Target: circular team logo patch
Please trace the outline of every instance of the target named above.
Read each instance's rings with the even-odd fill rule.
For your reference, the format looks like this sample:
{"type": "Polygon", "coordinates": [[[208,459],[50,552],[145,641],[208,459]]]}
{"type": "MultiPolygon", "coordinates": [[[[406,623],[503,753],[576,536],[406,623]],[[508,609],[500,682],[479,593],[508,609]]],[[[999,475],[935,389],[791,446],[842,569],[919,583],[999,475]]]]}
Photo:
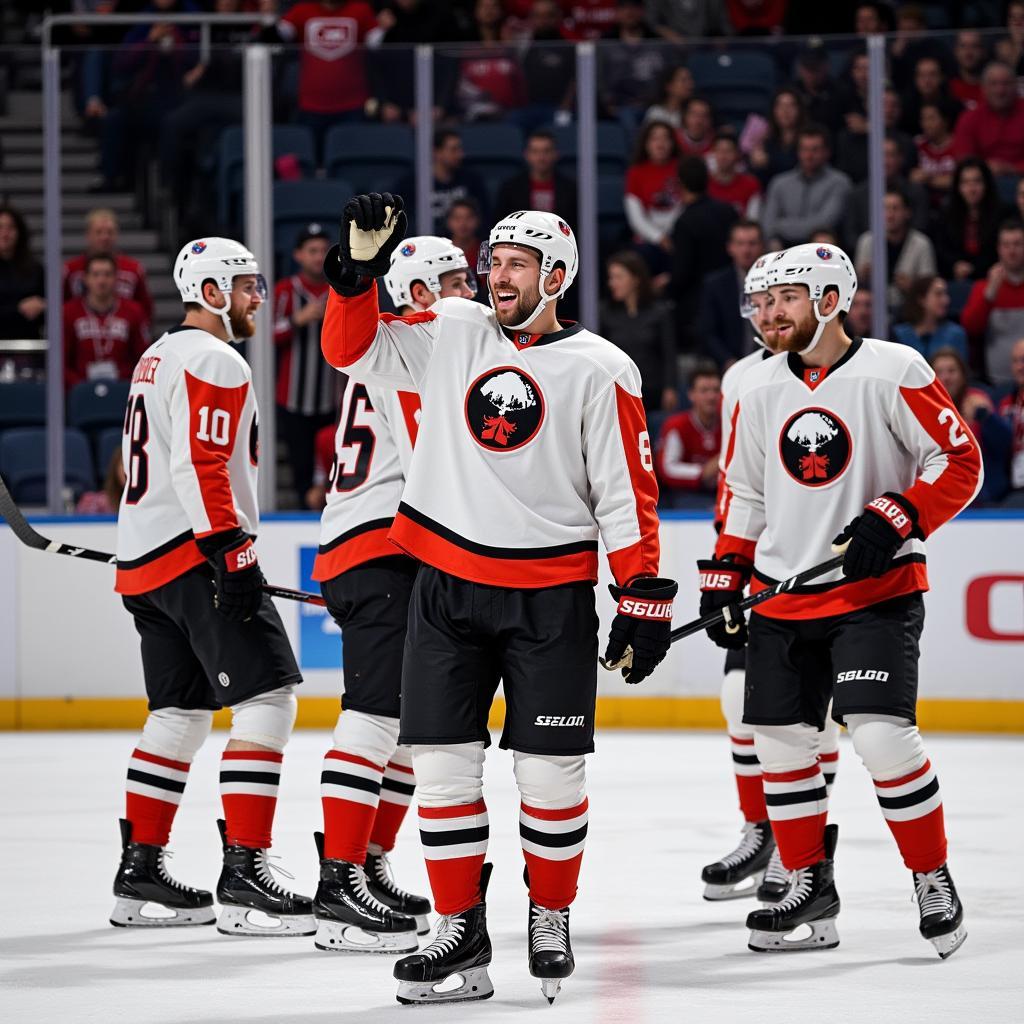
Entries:
{"type": "Polygon", "coordinates": [[[503,366],[488,371],[477,378],[467,392],[465,403],[465,415],[468,428],[475,440],[483,447],[493,451],[511,451],[521,448],[531,441],[539,430],[545,414],[544,399],[535,381],[517,367],[503,366]]]}
{"type": "Polygon", "coordinates": [[[819,487],[828,484],[842,475],[849,464],[853,446],[850,432],[840,418],[826,409],[814,407],[796,412],[783,426],[779,439],[780,457],[791,477],[806,487],[819,487]]]}

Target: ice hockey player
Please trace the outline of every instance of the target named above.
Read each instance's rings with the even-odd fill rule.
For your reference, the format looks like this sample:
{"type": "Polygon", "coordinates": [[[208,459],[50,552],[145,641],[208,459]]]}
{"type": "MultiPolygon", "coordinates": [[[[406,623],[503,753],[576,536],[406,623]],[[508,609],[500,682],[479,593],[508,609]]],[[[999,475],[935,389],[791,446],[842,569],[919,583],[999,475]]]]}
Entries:
{"type": "MultiPolygon", "coordinates": [[[[741,812],[745,820],[740,844],[725,857],[703,868],[704,898],[712,902],[754,895],[762,902],[776,902],[788,894],[790,875],[783,866],[773,837],[765,802],[761,767],[754,748],[754,729],[743,722],[746,653],[743,639],[725,635],[731,646],[727,653],[720,703],[727,725],[741,812]]],[[[770,253],[759,258],[746,274],[740,314],[752,324],[754,336],[760,347],[731,366],[723,376],[721,413],[722,439],[718,494],[716,499],[715,530],[719,533],[730,498],[725,482],[726,461],[730,451],[738,388],[747,370],[776,353],[778,341],[766,282],[768,266],[776,254],[770,253]]],[[[831,793],[838,762],[838,724],[828,716],[819,743],[819,761],[822,766],[827,795],[831,793]]]]}
{"type": "Polygon", "coordinates": [[[726,478],[731,497],[713,561],[701,564],[702,612],[724,607],[727,621],[708,632],[719,643],[730,628],[749,635],[744,721],[754,726],[756,754],[762,766],[768,812],[784,866],[795,873],[791,891],[783,901],[748,914],[751,950],[830,949],[839,943],[834,921],[841,907],[832,872],[837,826],[825,824],[819,743],[830,694],[833,716],[848,727],[854,748],[872,777],[879,804],[912,877],[920,912],[920,931],[945,959],[965,940],[962,907],[950,874],[939,785],[916,725],[919,642],[926,588],[925,539],[974,499],[983,477],[978,447],[950,398],[921,356],[905,346],[847,335],[842,327],[857,285],[849,257],[834,245],[810,243],[784,251],[769,262],[767,279],[782,356],[749,369],[740,385],[733,448],[726,478]],[[754,592],[822,561],[845,546],[844,566],[830,580],[776,597],[758,608],[747,627],[735,604],[749,576],[754,592]],[[810,926],[805,940],[790,937],[801,924],[810,926]]]}
{"type": "Polygon", "coordinates": [[[334,288],[324,321],[323,346],[327,360],[368,385],[418,391],[424,401],[417,445],[390,539],[423,563],[413,587],[403,671],[400,742],[412,744],[421,835],[439,923],[427,948],[395,964],[401,1003],[484,999],[494,992],[487,974],[492,952],[486,926],[488,817],[481,787],[488,711],[500,678],[508,707],[501,746],[512,749],[521,802],[520,827],[529,890],[528,931],[529,966],[550,1001],[574,968],[568,924],[588,827],[584,756],[593,750],[598,622],[595,611],[598,533],[605,543],[619,601],[606,656],[616,662],[629,644],[635,653],[626,681],[641,682],[667,653],[675,582],[657,578],[659,553],[656,486],[636,367],[621,351],[581,326],[559,323],[555,306],[577,274],[577,248],[571,228],[554,214],[518,210],[493,227],[483,256],[492,308],[458,298],[443,299],[428,310],[404,317],[379,316],[374,278],[388,273],[388,255],[400,244],[406,221],[399,196],[373,194],[354,197],[344,208],[340,243],[328,255],[326,273],[334,288]]]}
{"type": "Polygon", "coordinates": [[[192,759],[209,733],[216,708],[231,707],[231,733],[221,761],[223,868],[215,895],[222,908],[217,929],[227,934],[314,934],[311,900],[282,889],[273,878],[268,853],[284,749],[297,714],[294,688],[302,680],[278,612],[261,588],[264,582],[252,539],[257,529],[257,409],[248,365],[227,342],[251,336],[267,290],[254,256],[236,241],[210,237],[189,242],[179,253],[172,273],[185,305],[184,323],[166,332],[144,353],[133,373],[124,428],[123,451],[127,480],[119,511],[116,587],[140,634],[143,668],[150,712],[129,764],[121,865],[114,883],[116,925],[187,925],[213,922],[212,894],[179,884],[167,872],[164,852],[192,759]],[[159,916],[145,914],[145,904],[162,906],[159,916]]]}
{"type": "MultiPolygon", "coordinates": [[[[398,889],[391,876],[387,858],[412,798],[414,786],[410,748],[398,745],[402,660],[410,596],[418,564],[386,538],[397,511],[418,429],[421,401],[416,393],[368,386],[349,377],[345,384],[313,578],[319,581],[330,612],[342,630],[345,683],[342,707],[321,775],[324,833],[316,837],[321,855],[320,883],[313,907],[319,923],[315,943],[319,949],[378,952],[408,952],[417,948],[416,934],[429,932],[430,900],[398,889]]],[[[463,252],[447,239],[426,236],[407,239],[394,253],[385,283],[395,307],[415,315],[445,297],[473,298],[476,284],[463,252]]]]}

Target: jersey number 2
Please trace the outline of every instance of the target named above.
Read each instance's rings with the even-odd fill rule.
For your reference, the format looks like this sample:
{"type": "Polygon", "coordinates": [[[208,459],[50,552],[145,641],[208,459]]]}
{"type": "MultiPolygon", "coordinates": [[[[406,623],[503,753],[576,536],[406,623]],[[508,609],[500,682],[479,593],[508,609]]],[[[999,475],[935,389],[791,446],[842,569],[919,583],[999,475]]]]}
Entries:
{"type": "Polygon", "coordinates": [[[129,398],[125,420],[124,431],[129,440],[129,460],[125,467],[126,479],[126,488],[125,499],[127,504],[136,505],[148,489],[148,455],[145,449],[149,439],[148,419],[143,396],[138,394],[129,398]]]}
{"type": "Polygon", "coordinates": [[[369,475],[376,439],[373,431],[369,426],[356,424],[355,419],[360,407],[367,412],[374,412],[364,384],[358,383],[353,386],[341,443],[336,450],[328,483],[329,488],[341,492],[351,491],[364,484],[369,475]],[[345,462],[339,460],[339,451],[345,462]]]}
{"type": "Polygon", "coordinates": [[[964,434],[960,428],[960,421],[951,408],[943,408],[938,415],[937,420],[941,424],[949,423],[949,442],[952,447],[958,447],[965,444],[968,444],[970,439],[964,434]]]}

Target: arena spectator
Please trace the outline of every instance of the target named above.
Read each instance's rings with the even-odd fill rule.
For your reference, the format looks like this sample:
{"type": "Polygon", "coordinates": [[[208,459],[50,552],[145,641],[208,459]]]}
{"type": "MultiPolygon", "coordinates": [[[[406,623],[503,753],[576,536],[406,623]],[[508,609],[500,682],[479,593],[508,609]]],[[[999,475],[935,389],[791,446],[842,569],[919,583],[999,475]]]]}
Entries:
{"type": "Polygon", "coordinates": [[[941,106],[925,102],[920,109],[920,134],[914,139],[918,154],[917,165],[909,172],[910,181],[927,189],[931,208],[938,208],[951,187],[956,164],[950,121],[941,106]]]}
{"type": "Polygon", "coordinates": [[[789,0],[725,0],[727,15],[733,34],[740,36],[759,36],[779,34],[789,0]]]}
{"type": "Polygon", "coordinates": [[[126,480],[121,448],[117,447],[112,453],[106,469],[102,489],[97,491],[87,491],[82,494],[75,507],[75,515],[117,515],[126,480]]]}
{"type": "Polygon", "coordinates": [[[904,309],[905,322],[894,324],[892,335],[894,341],[912,347],[927,358],[940,349],[953,349],[966,361],[968,357],[967,335],[963,327],[948,318],[950,298],[945,280],[940,276],[933,274],[915,278],[907,293],[904,309]]]}
{"type": "Polygon", "coordinates": [[[957,163],[948,199],[935,219],[932,235],[935,242],[940,274],[956,280],[978,279],[985,276],[996,259],[996,242],[999,226],[1011,212],[1000,200],[993,176],[986,163],[978,158],[968,158],[957,163]]]}
{"type": "Polygon", "coordinates": [[[1006,6],[1006,22],[1007,36],[997,41],[995,45],[995,56],[1012,68],[1019,81],[1024,75],[1024,2],[1020,0],[1009,0],[1006,6]]]}
{"type": "Polygon", "coordinates": [[[986,162],[995,176],[1015,176],[1024,171],[1024,99],[1018,97],[1016,78],[1010,66],[994,60],[986,66],[982,76],[983,100],[978,106],[963,113],[958,120],[954,135],[954,149],[958,157],[977,156],[986,162]]]}
{"type": "Polygon", "coordinates": [[[807,240],[809,242],[830,245],[841,246],[838,236],[832,229],[818,228],[811,232],[807,240]]]}
{"type": "Polygon", "coordinates": [[[114,257],[106,253],[97,253],[87,257],[83,279],[83,294],[64,303],[63,313],[64,383],[66,390],[85,380],[129,380],[138,360],[149,346],[150,338],[142,309],[132,300],[119,297],[117,290],[117,265],[114,257]]]}
{"type": "Polygon", "coordinates": [[[694,95],[695,85],[692,73],[685,65],[678,65],[663,72],[656,102],[646,110],[643,121],[660,121],[670,124],[675,131],[681,131],[683,123],[683,114],[688,100],[694,95]]]}
{"type": "MultiPolygon", "coordinates": [[[[471,198],[475,201],[482,216],[487,208],[485,187],[479,175],[463,166],[464,152],[460,136],[457,131],[445,127],[436,130],[433,137],[432,158],[431,215],[433,225],[432,234],[445,236],[444,224],[449,207],[456,199],[471,198]]],[[[416,188],[414,173],[408,172],[396,185],[396,190],[405,200],[411,227],[416,230],[415,202],[416,188]]]]}
{"type": "MultiPolygon", "coordinates": [[[[851,308],[844,323],[847,333],[852,337],[858,337],[873,336],[873,300],[872,293],[866,282],[861,282],[854,296],[851,308]]],[[[889,331],[882,331],[882,337],[888,337],[889,331]]]]}
{"type": "MultiPolygon", "coordinates": [[[[889,188],[884,195],[884,223],[887,254],[888,288],[887,298],[890,316],[898,317],[913,280],[936,274],[936,258],[931,240],[923,233],[911,227],[911,208],[906,195],[901,190],[889,188]]],[[[855,266],[859,279],[871,279],[872,233],[867,230],[858,239],[855,252],[855,266]]]]}
{"type": "Polygon", "coordinates": [[[838,110],[840,125],[840,138],[844,134],[866,135],[868,128],[867,106],[868,102],[869,60],[867,54],[862,50],[857,50],[851,54],[846,70],[840,78],[838,84],[838,110]]]}
{"type": "Polygon", "coordinates": [[[120,297],[135,301],[142,309],[148,327],[151,323],[153,314],[153,301],[149,291],[145,270],[140,262],[118,251],[119,226],[116,214],[111,209],[94,209],[87,215],[85,235],[86,252],[66,261],[63,270],[65,300],[80,296],[84,293],[84,275],[86,260],[91,255],[103,253],[114,256],[117,267],[117,293],[120,297]]]}
{"type": "Polygon", "coordinates": [[[927,56],[917,60],[912,87],[903,94],[902,113],[899,124],[900,130],[912,136],[921,131],[921,110],[926,105],[934,106],[942,110],[949,124],[955,124],[964,106],[950,94],[941,63],[936,57],[927,56]]]}
{"type": "Polygon", "coordinates": [[[649,121],[641,129],[634,151],[634,158],[627,172],[625,183],[624,208],[634,242],[655,275],[665,272],[670,264],[671,232],[680,210],[681,192],[678,177],[680,151],[675,134],[665,122],[649,121]]]}
{"type": "Polygon", "coordinates": [[[707,274],[730,263],[727,248],[730,229],[737,218],[734,208],[707,195],[708,173],[706,165],[700,157],[692,155],[680,158],[678,174],[683,209],[672,230],[672,293],[676,301],[677,339],[685,350],[692,351],[697,341],[694,330],[701,285],[707,274]]]}
{"type": "Polygon", "coordinates": [[[889,7],[880,3],[858,3],[854,12],[854,32],[859,35],[867,35],[887,32],[892,28],[891,11],[889,7]]]}
{"type": "Polygon", "coordinates": [[[713,110],[710,103],[706,98],[694,95],[686,103],[683,113],[682,128],[678,136],[680,147],[683,153],[692,154],[704,157],[709,153],[715,137],[715,126],[713,110]]]}
{"type": "Polygon", "coordinates": [[[762,214],[762,225],[767,239],[779,241],[777,246],[770,241],[769,248],[780,248],[801,243],[815,227],[835,228],[841,220],[851,189],[850,179],[843,173],[829,166],[830,148],[826,129],[820,126],[808,126],[799,131],[797,148],[798,164],[794,170],[778,175],[769,184],[762,214]]]}
{"type": "Polygon", "coordinates": [[[32,257],[27,226],[22,214],[11,206],[3,205],[0,209],[0,339],[38,339],[42,331],[46,306],[43,267],[32,257]]]}
{"type": "MultiPolygon", "coordinates": [[[[468,265],[474,272],[478,264],[479,249],[481,244],[480,229],[481,221],[479,207],[472,198],[455,199],[449,208],[445,224],[447,230],[441,235],[451,239],[455,245],[464,252],[468,265]]],[[[486,297],[486,290],[478,287],[478,298],[486,297]]]]}
{"type": "Polygon", "coordinates": [[[724,13],[724,5],[718,0],[644,0],[648,20],[658,35],[671,42],[682,43],[690,40],[726,34],[727,28],[724,13]]]}
{"type": "Polygon", "coordinates": [[[761,203],[761,186],[757,177],[743,170],[740,151],[736,135],[732,129],[723,129],[717,133],[708,162],[711,169],[708,192],[713,198],[732,204],[741,217],[757,218],[761,203]]]}
{"type": "Polygon", "coordinates": [[[1018,182],[1015,192],[1015,206],[1016,216],[1024,222],[1024,176],[1018,182]]]}
{"type": "Polygon", "coordinates": [[[938,61],[944,77],[952,76],[955,66],[946,41],[936,33],[930,32],[923,5],[918,4],[903,4],[895,9],[896,30],[894,35],[887,41],[887,54],[891,80],[894,87],[904,95],[911,88],[920,60],[933,59],[938,61]]]}
{"type": "Polygon", "coordinates": [[[731,226],[727,247],[730,264],[708,274],[701,289],[699,308],[699,337],[702,353],[722,369],[754,349],[754,339],[750,321],[740,315],[741,298],[744,280],[748,271],[758,257],[763,254],[763,238],[759,224],[755,221],[741,218],[731,226]]]}
{"type": "MultiPolygon", "coordinates": [[[[834,165],[847,174],[854,183],[865,183],[868,177],[868,133],[845,129],[838,135],[834,165]]],[[[898,94],[890,86],[883,90],[883,105],[884,125],[886,138],[892,140],[898,145],[901,154],[900,165],[904,171],[916,165],[917,151],[911,136],[900,130],[899,125],[902,114],[902,102],[898,94]]]]}
{"type": "Polygon", "coordinates": [[[609,297],[601,302],[599,328],[601,335],[626,352],[640,370],[642,385],[642,400],[645,410],[670,412],[678,406],[679,398],[676,388],[676,347],[672,315],[668,306],[655,298],[647,265],[637,253],[626,250],[611,256],[607,262],[607,284],[609,297]]]}
{"type": "Polygon", "coordinates": [[[569,28],[575,40],[596,40],[615,27],[617,0],[564,0],[562,7],[568,12],[569,28]]]}
{"type": "Polygon", "coordinates": [[[508,113],[521,111],[527,104],[527,88],[523,72],[515,53],[510,47],[506,23],[507,17],[500,0],[476,0],[473,9],[474,26],[468,38],[479,45],[461,50],[454,84],[453,105],[461,118],[468,121],[491,120],[503,117],[508,113]]]}
{"type": "Polygon", "coordinates": [[[954,47],[954,55],[956,63],[956,71],[950,81],[950,93],[969,110],[980,104],[983,98],[981,82],[981,74],[987,58],[986,47],[981,33],[972,29],[958,31],[954,47]]]}
{"type": "Polygon", "coordinates": [[[319,512],[323,510],[326,502],[326,496],[334,461],[335,449],[336,427],[332,424],[321,428],[317,433],[314,440],[313,459],[314,468],[312,485],[304,496],[303,507],[309,510],[319,512]]]}
{"type": "Polygon", "coordinates": [[[800,51],[795,64],[796,76],[791,88],[798,94],[803,109],[812,122],[824,125],[834,132],[839,126],[840,110],[840,99],[838,87],[831,77],[829,56],[825,48],[819,45],[806,47],[800,51]]]}
{"type": "Polygon", "coordinates": [[[567,124],[571,122],[575,100],[575,50],[565,44],[569,36],[563,25],[562,11],[556,0],[535,0],[529,12],[530,42],[523,56],[522,63],[527,92],[527,106],[513,115],[527,132],[536,127],[556,123],[567,124]]]}
{"type": "Polygon", "coordinates": [[[573,226],[577,221],[577,189],[575,181],[556,170],[559,157],[555,136],[548,129],[536,129],[528,136],[524,152],[525,170],[509,178],[501,185],[493,214],[496,220],[516,210],[531,209],[556,213],[573,226]]]}
{"type": "Polygon", "coordinates": [[[1009,489],[1009,470],[1012,445],[1012,433],[1006,421],[997,414],[991,398],[985,390],[970,385],[966,363],[954,349],[941,349],[933,352],[930,362],[939,380],[949,393],[959,412],[975,436],[981,449],[985,480],[975,500],[975,504],[988,504],[1000,501],[1009,489]]]}
{"type": "Polygon", "coordinates": [[[598,51],[598,96],[601,108],[606,117],[619,120],[631,132],[642,119],[644,111],[656,98],[659,80],[670,63],[671,52],[647,24],[643,0],[618,0],[616,25],[604,35],[598,51]]]}
{"type": "Polygon", "coordinates": [[[778,175],[795,169],[797,161],[797,139],[806,122],[805,112],[799,95],[793,88],[785,87],[774,93],[769,118],[766,124],[760,119],[749,118],[740,139],[741,148],[747,155],[752,170],[765,185],[778,175]]]}
{"type": "Polygon", "coordinates": [[[1017,339],[1024,336],[1024,224],[1016,220],[1002,223],[997,238],[997,260],[989,270],[986,279],[975,282],[961,314],[961,323],[971,338],[984,340],[984,358],[982,362],[989,380],[995,387],[1012,386],[1010,354],[1017,339]]]}
{"type": "Polygon", "coordinates": [[[287,448],[294,490],[300,508],[313,481],[314,442],[318,430],[334,422],[338,413],[339,376],[321,357],[320,337],[329,289],[323,273],[323,263],[331,241],[329,232],[319,223],[311,223],[299,233],[292,256],[299,269],[297,273],[277,283],[274,296],[274,341],[277,351],[277,378],[276,397],[277,433],[287,448]]]}
{"type": "Polygon", "coordinates": [[[1012,436],[1012,443],[1010,469],[1010,483],[1011,491],[1004,503],[1016,507],[1024,507],[1024,337],[1014,344],[1011,354],[1011,370],[1014,380],[1014,390],[1000,401],[998,411],[1010,428],[1012,436]]]}
{"type": "Polygon", "coordinates": [[[663,505],[670,507],[703,507],[711,503],[717,485],[718,461],[721,448],[721,425],[720,421],[721,379],[718,369],[710,364],[699,364],[691,374],[688,390],[689,410],[671,415],[664,423],[658,439],[656,464],[663,505]]]}

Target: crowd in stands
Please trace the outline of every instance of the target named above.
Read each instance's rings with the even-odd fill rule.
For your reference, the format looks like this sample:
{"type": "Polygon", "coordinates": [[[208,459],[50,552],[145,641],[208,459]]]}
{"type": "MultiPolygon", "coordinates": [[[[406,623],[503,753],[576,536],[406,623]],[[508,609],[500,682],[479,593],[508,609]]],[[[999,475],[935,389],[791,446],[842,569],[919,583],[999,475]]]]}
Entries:
{"type": "MultiPolygon", "coordinates": [[[[152,21],[136,27],[84,26],[61,40],[77,57],[78,108],[102,142],[104,189],[131,184],[148,152],[190,235],[197,223],[238,232],[237,207],[214,212],[210,184],[223,131],[241,120],[242,47],[253,40],[275,44],[275,122],[302,125],[312,134],[311,156],[274,153],[278,178],[327,177],[332,129],[356,134],[362,125],[417,126],[413,46],[431,41],[435,46],[430,211],[434,232],[454,239],[472,266],[490,223],[522,206],[554,211],[583,233],[596,230],[602,264],[600,330],[640,365],[666,505],[709,503],[719,375],[755,345],[749,324],[737,315],[743,277],[761,253],[811,240],[846,248],[862,282],[846,329],[870,334],[873,304],[883,304],[892,341],[912,346],[932,362],[981,441],[990,478],[980,503],[1024,501],[1024,3],[813,3],[808,0],[305,0],[153,0],[85,6],[152,13],[152,21]],[[573,41],[597,41],[597,117],[613,143],[599,143],[599,225],[577,225],[574,119],[577,101],[573,41]],[[862,36],[889,31],[884,97],[884,223],[888,278],[885,295],[871,295],[868,162],[869,61],[862,36]],[[202,10],[265,15],[242,27],[214,28],[210,53],[200,50],[198,29],[160,22],[165,12],[202,10]],[[521,160],[467,150],[469,131],[490,124],[522,143],[521,160]]],[[[279,435],[289,449],[296,503],[313,506],[319,500],[313,438],[335,413],[336,394],[316,355],[325,286],[317,264],[329,234],[312,223],[280,251],[274,311],[279,435]]],[[[114,214],[99,209],[88,217],[85,253],[65,267],[65,360],[67,383],[123,376],[151,327],[152,309],[142,268],[117,250],[114,214]]],[[[27,254],[25,222],[14,209],[0,207],[0,331],[38,337],[43,323],[42,271],[27,254]]],[[[403,194],[415,225],[415,181],[410,158],[404,171],[379,184],[403,194]]]]}

